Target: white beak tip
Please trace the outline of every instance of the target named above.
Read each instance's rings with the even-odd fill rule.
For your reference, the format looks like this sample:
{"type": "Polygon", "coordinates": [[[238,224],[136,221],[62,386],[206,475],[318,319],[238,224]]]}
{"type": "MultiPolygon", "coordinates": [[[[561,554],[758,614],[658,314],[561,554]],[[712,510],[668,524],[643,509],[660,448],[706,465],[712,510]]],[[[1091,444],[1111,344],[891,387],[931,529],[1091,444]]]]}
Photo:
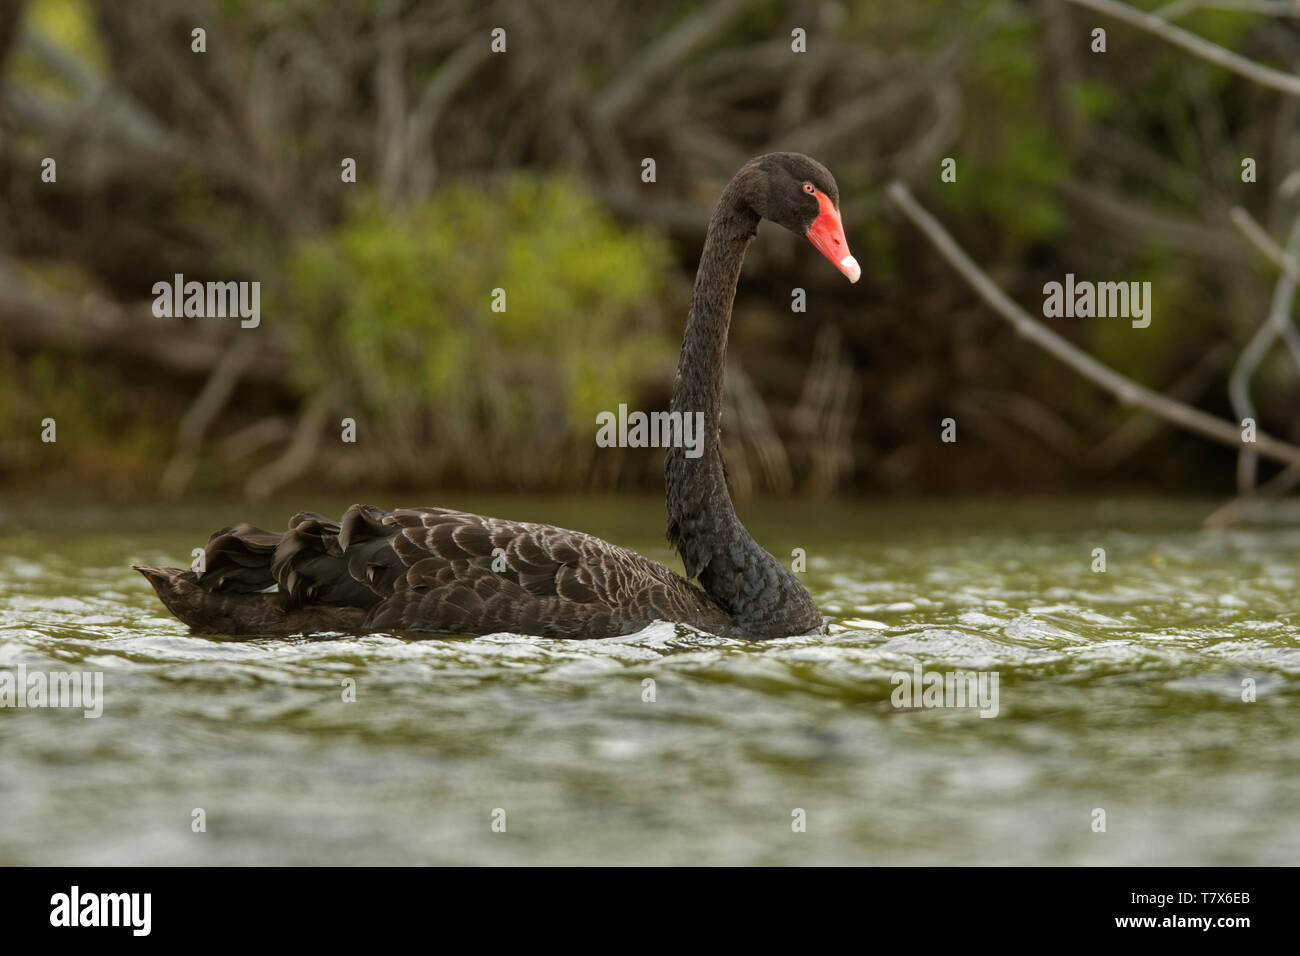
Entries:
{"type": "Polygon", "coordinates": [[[855,283],[861,278],[861,269],[856,259],[850,255],[841,260],[840,265],[841,271],[847,276],[851,283],[855,283]]]}

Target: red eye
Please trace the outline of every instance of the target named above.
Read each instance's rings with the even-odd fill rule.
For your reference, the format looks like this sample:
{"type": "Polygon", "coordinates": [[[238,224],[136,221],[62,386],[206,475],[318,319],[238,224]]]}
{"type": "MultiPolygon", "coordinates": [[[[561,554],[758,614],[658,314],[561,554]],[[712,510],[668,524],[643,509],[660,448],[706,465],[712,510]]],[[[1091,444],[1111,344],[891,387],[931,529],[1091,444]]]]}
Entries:
{"type": "Polygon", "coordinates": [[[815,194],[816,190],[812,183],[808,182],[803,183],[803,189],[806,193],[811,194],[815,194]]]}

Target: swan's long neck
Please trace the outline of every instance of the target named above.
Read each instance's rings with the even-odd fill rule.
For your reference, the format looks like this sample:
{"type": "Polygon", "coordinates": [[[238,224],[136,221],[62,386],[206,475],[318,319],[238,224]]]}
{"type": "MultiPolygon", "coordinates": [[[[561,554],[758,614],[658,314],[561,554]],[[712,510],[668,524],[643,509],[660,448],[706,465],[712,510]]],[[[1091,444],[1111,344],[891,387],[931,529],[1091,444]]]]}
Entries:
{"type": "Polygon", "coordinates": [[[772,637],[806,632],[819,626],[821,619],[811,598],[789,569],[759,546],[737,518],[729,495],[720,444],[723,381],[728,333],[737,283],[747,246],[756,233],[760,217],[737,197],[734,184],[724,192],[710,224],[697,275],[673,392],[672,411],[687,416],[703,415],[702,454],[689,458],[684,447],[669,448],[665,466],[669,522],[667,536],[682,557],[689,577],[697,578],[706,592],[753,638],[772,637]]]}

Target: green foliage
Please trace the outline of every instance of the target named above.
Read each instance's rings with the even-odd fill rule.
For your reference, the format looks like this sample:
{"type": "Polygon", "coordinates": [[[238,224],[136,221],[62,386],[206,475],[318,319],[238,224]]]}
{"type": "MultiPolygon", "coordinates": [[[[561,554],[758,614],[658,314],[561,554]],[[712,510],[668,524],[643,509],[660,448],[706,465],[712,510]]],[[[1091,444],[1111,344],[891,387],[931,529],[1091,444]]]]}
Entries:
{"type": "MultiPolygon", "coordinates": [[[[96,31],[92,10],[87,0],[33,0],[24,12],[24,28],[56,47],[75,60],[80,67],[93,74],[102,73],[106,63],[106,57],[100,37],[96,31]]],[[[71,99],[76,92],[67,79],[55,73],[29,52],[20,49],[13,57],[10,67],[14,74],[45,94],[58,99],[71,99]]]]}
{"type": "Polygon", "coordinates": [[[1111,114],[1115,106],[1115,98],[1113,89],[1105,84],[1090,80],[1077,80],[1069,87],[1069,94],[1072,106],[1080,115],[1090,120],[1102,120],[1111,114]]]}
{"type": "Polygon", "coordinates": [[[1185,29],[1193,31],[1208,41],[1235,51],[1243,51],[1248,33],[1258,21],[1254,17],[1247,15],[1243,16],[1240,10],[1225,9],[1219,10],[1208,6],[1193,12],[1187,17],[1179,21],[1178,25],[1185,29]]]}
{"type": "Polygon", "coordinates": [[[469,442],[486,433],[507,444],[561,439],[591,432],[596,412],[628,400],[639,368],[671,355],[672,344],[663,334],[656,306],[671,265],[668,242],[652,233],[622,230],[598,203],[566,181],[518,174],[498,193],[462,185],[446,188],[418,208],[392,215],[370,198],[334,233],[299,247],[291,257],[289,280],[297,368],[306,391],[335,387],[385,433],[412,441],[469,442]],[[506,310],[493,312],[494,289],[504,289],[506,310]]]}
{"type": "Polygon", "coordinates": [[[124,393],[114,379],[112,370],[95,364],[70,361],[67,357],[38,353],[22,361],[11,352],[0,350],[0,476],[28,474],[48,481],[59,473],[117,479],[137,473],[156,471],[165,460],[176,427],[173,415],[153,415],[124,393]],[[51,444],[40,441],[45,417],[56,420],[57,441],[51,444]]]}
{"type": "Polygon", "coordinates": [[[1065,221],[1054,189],[1070,175],[1068,158],[1045,121],[1046,107],[1040,96],[1043,80],[1042,66],[1036,57],[1031,25],[1021,22],[990,35],[974,54],[973,83],[964,95],[971,102],[981,104],[977,116],[963,126],[961,142],[952,155],[960,157],[957,183],[947,185],[940,193],[960,216],[982,216],[992,221],[1004,238],[1026,242],[1051,237],[1061,229],[1065,221]]]}

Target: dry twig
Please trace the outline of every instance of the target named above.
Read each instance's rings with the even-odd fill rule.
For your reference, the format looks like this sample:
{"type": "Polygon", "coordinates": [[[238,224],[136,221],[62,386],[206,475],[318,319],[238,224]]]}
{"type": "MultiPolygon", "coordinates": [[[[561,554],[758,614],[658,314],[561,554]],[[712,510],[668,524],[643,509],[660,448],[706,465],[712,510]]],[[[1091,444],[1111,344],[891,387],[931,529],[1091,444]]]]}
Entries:
{"type": "MultiPolygon", "coordinates": [[[[1002,291],[966,253],[936,219],[917,202],[905,185],[894,181],[887,189],[888,196],[924,234],[948,262],[991,308],[1010,323],[1020,334],[1082,375],[1113,394],[1123,403],[1140,407],[1188,430],[1230,447],[1240,448],[1242,432],[1236,425],[1155,392],[1118,373],[1072,344],[1035,319],[1002,291]]],[[[1256,449],[1259,455],[1300,467],[1300,447],[1258,431],[1256,449]]]]}

